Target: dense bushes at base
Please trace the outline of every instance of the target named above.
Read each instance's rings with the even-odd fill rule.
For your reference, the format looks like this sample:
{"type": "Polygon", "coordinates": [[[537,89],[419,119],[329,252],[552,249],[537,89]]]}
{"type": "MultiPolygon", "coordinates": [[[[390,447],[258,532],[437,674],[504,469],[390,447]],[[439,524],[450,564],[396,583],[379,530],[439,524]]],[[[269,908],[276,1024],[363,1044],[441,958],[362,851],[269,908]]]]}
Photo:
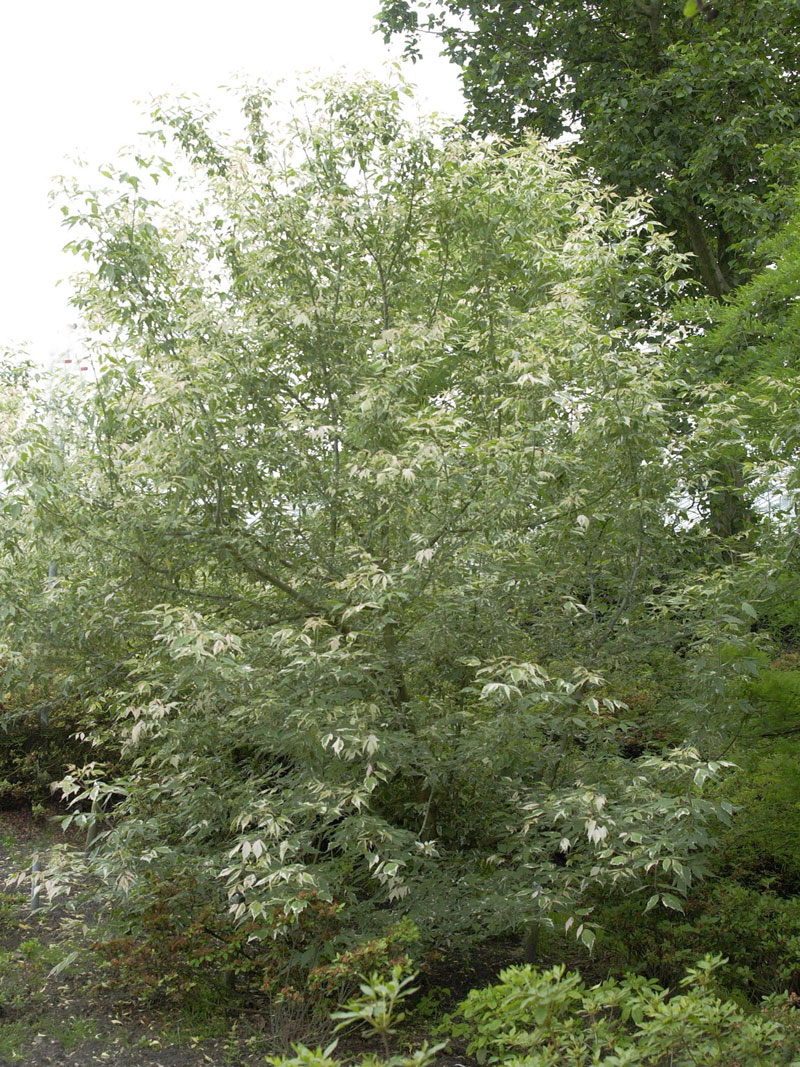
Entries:
{"type": "Polygon", "coordinates": [[[685,967],[703,953],[718,953],[728,960],[717,976],[729,992],[755,1000],[772,993],[800,993],[800,786],[800,676],[797,653],[786,653],[747,684],[747,699],[752,707],[737,745],[728,752],[737,769],[715,788],[735,809],[735,815],[711,856],[710,879],[690,891],[682,912],[653,911],[644,916],[632,901],[602,908],[595,914],[603,931],[602,942],[612,967],[636,970],[669,986],[678,981],[685,967]]]}
{"type": "Polygon", "coordinates": [[[800,1020],[787,1006],[787,1001],[776,998],[766,1003],[761,1013],[748,1014],[733,1002],[720,999],[714,989],[714,972],[722,960],[708,957],[686,973],[681,992],[671,995],[653,981],[634,975],[588,987],[579,975],[560,966],[544,972],[521,966],[502,971],[499,984],[473,993],[459,1006],[459,1019],[451,1026],[454,1034],[467,1039],[467,1050],[482,1062],[510,1064],[528,1067],[583,1067],[590,1064],[606,1067],[690,1067],[778,1065],[800,1063],[800,1020]]]}
{"type": "MultiPolygon", "coordinates": [[[[722,959],[707,957],[685,974],[680,992],[672,993],[637,975],[588,987],[578,974],[559,966],[546,971],[516,966],[501,972],[499,984],[471,992],[447,1025],[453,1035],[466,1041],[467,1051],[481,1063],[502,1064],[506,1067],[775,1067],[800,1065],[800,1020],[794,1000],[770,997],[759,1012],[748,1013],[735,1003],[721,999],[715,991],[714,974],[722,959]]],[[[396,1003],[404,993],[396,980],[382,983],[375,974],[362,985],[362,997],[334,1016],[348,1022],[362,1020],[378,1034],[395,1032],[392,1026],[396,1003]]],[[[296,1046],[292,1058],[272,1058],[273,1067],[337,1067],[334,1042],[323,1051],[296,1046]]],[[[429,1048],[426,1044],[415,1052],[389,1057],[387,1042],[385,1067],[426,1067],[443,1046],[429,1048]]],[[[362,1066],[379,1067],[380,1059],[369,1057],[362,1066]]]]}
{"type": "Polygon", "coordinates": [[[315,1019],[352,993],[362,972],[398,965],[409,966],[408,948],[419,936],[414,924],[405,919],[389,929],[384,936],[355,943],[345,950],[335,922],[341,906],[324,900],[312,889],[299,898],[304,907],[288,916],[279,908],[266,918],[281,939],[266,936],[253,922],[235,923],[222,900],[210,900],[196,880],[176,877],[146,892],[147,905],[113,936],[97,941],[93,947],[108,964],[105,983],[141,1000],[179,1004],[218,1004],[255,996],[269,1004],[273,1012],[278,1004],[302,1005],[304,1014],[315,1019]]]}
{"type": "Polygon", "coordinates": [[[800,898],[784,899],[772,893],[759,891],[727,882],[702,887],[690,896],[683,914],[651,913],[644,917],[635,906],[629,904],[606,910],[602,916],[604,949],[625,968],[633,968],[667,985],[677,982],[687,966],[703,953],[715,953],[725,956],[727,961],[718,971],[718,980],[730,993],[743,993],[754,1002],[771,993],[800,992],[800,898]]]}

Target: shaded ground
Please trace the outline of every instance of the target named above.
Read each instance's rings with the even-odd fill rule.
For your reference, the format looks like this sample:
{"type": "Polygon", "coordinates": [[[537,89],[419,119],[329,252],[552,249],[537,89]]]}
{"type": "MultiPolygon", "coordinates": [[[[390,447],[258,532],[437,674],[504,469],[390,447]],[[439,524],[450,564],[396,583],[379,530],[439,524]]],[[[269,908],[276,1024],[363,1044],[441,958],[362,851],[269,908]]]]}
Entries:
{"type": "MultiPolygon", "coordinates": [[[[90,934],[62,917],[31,914],[28,887],[23,894],[6,889],[0,898],[0,1064],[25,1064],[31,1067],[92,1067],[98,1065],[121,1067],[198,1067],[209,1064],[234,1067],[265,1063],[265,1056],[273,1050],[263,1021],[256,1016],[231,1019],[160,1011],[125,1000],[103,989],[102,965],[87,948],[90,934]],[[59,970],[77,952],[75,959],[59,970]]],[[[30,866],[32,854],[50,847],[60,838],[58,832],[44,820],[32,820],[27,811],[0,812],[0,884],[30,866]]]]}
{"type": "MultiPolygon", "coordinates": [[[[303,1034],[302,1021],[270,1016],[267,1007],[230,1017],[162,1010],[126,999],[104,988],[103,964],[90,951],[91,929],[79,919],[31,911],[28,885],[23,893],[6,888],[0,895],[0,1067],[18,1063],[36,1067],[201,1067],[208,1064],[232,1067],[264,1066],[267,1056],[289,1049],[290,1040],[327,1044],[330,1033],[303,1034]]],[[[500,943],[478,956],[446,968],[443,964],[427,977],[430,1011],[405,1038],[415,1047],[427,1038],[426,1025],[474,986],[490,982],[499,968],[513,961],[513,949],[500,943]]],[[[28,811],[0,812],[0,887],[18,873],[30,870],[32,856],[63,840],[57,827],[45,820],[33,820],[28,811]]],[[[341,1041],[336,1055],[348,1060],[375,1048],[353,1036],[341,1041]]],[[[451,1053],[441,1055],[436,1067],[472,1067],[469,1058],[451,1053]]]]}

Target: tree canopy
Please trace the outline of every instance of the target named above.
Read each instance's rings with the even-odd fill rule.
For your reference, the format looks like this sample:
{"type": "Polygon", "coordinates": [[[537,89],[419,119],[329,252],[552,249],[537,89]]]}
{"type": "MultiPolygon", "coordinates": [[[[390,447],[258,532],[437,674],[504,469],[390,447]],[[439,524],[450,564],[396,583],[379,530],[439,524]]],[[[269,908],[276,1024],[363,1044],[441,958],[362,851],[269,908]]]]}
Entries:
{"type": "MultiPolygon", "coordinates": [[[[243,95],[244,135],[225,138],[202,110],[178,101],[157,107],[150,141],[104,173],[103,188],[73,186],[64,214],[86,266],[76,300],[86,320],[95,384],[39,397],[10,371],[4,411],[7,542],[2,579],[17,605],[5,628],[6,657],[24,683],[49,664],[53,702],[79,697],[91,708],[100,759],[67,774],[61,788],[100,834],[92,846],[108,893],[125,912],[152,901],[153,887],[172,880],[175,902],[198,889],[261,937],[297,935],[296,920],[320,898],[335,907],[336,923],[313,948],[328,954],[409,914],[434,938],[518,929],[536,919],[585,918],[599,889],[640,893],[643,905],[675,907],[702,868],[713,825],[726,810],[703,796],[703,783],[719,770],[714,738],[738,705],[734,679],[751,651],[752,572],[692,569],[710,532],[689,500],[695,469],[673,427],[684,389],[676,336],[659,313],[683,264],[641,198],[617,199],[580,176],[565,154],[528,137],[512,149],[404,118],[399,86],[326,84],[308,91],[290,122],[271,117],[269,95],[256,89],[243,95]],[[171,174],[189,191],[180,207],[163,185],[171,174]]],[[[698,448],[723,448],[728,428],[697,425],[698,448]]]]}
{"type": "Polygon", "coordinates": [[[383,0],[378,21],[386,37],[401,33],[414,56],[421,32],[439,35],[445,52],[460,68],[472,127],[513,137],[530,128],[551,139],[568,133],[577,138],[576,151],[591,171],[626,195],[644,190],[651,196],[659,218],[683,249],[696,255],[696,273],[711,294],[721,297],[753,272],[752,247],[784,217],[785,193],[797,180],[800,85],[798,70],[798,32],[800,8],[796,0],[728,0],[713,7],[719,17],[684,18],[679,4],[662,0],[617,0],[511,3],[476,0],[383,0]]]}

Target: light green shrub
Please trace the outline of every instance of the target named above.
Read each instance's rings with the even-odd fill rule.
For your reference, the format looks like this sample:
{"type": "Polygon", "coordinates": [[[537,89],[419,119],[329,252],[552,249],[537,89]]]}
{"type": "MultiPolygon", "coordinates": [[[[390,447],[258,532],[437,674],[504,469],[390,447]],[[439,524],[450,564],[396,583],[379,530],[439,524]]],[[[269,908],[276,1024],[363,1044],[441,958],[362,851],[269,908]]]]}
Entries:
{"type": "Polygon", "coordinates": [[[800,1064],[800,1030],[790,1017],[778,1018],[774,1001],[767,1012],[748,1014],[734,1002],[722,1000],[714,990],[714,972],[723,962],[721,957],[706,957],[681,981],[682,991],[673,995],[653,981],[634,975],[588,987],[579,974],[558,966],[546,971],[516,966],[501,972],[499,984],[472,992],[459,1007],[457,1020],[451,1024],[452,1034],[467,1039],[467,1051],[482,1062],[533,1067],[695,1067],[774,1067],[778,1064],[800,1064]]]}

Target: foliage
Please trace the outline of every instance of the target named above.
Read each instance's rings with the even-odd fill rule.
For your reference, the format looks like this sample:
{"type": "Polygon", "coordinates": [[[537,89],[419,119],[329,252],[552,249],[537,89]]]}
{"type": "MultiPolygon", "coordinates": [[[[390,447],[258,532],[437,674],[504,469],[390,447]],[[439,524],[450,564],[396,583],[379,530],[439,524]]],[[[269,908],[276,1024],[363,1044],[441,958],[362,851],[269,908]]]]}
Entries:
{"type": "Polygon", "coordinates": [[[680,247],[695,253],[698,276],[710,293],[720,297],[753,271],[752,249],[764,233],[772,232],[782,209],[775,189],[788,190],[797,179],[797,141],[800,117],[796,27],[800,22],[798,0],[730,0],[712,7],[718,18],[682,18],[675,4],[618,0],[489,4],[475,0],[382,0],[378,22],[386,37],[401,33],[415,56],[420,32],[437,33],[448,56],[460,67],[472,125],[509,136],[531,128],[553,139],[569,131],[586,166],[627,195],[643,188],[653,196],[659,218],[675,234],[680,247]]]}
{"type": "Polygon", "coordinates": [[[57,671],[50,679],[39,678],[36,685],[29,682],[29,663],[22,663],[23,657],[10,656],[4,664],[3,677],[7,689],[0,698],[0,808],[15,808],[28,804],[39,810],[52,799],[52,783],[61,779],[70,765],[82,763],[96,753],[83,731],[91,722],[78,693],[81,683],[76,677],[67,680],[60,676],[53,660],[54,643],[47,642],[50,647],[42,650],[41,667],[49,666],[57,671]]]}
{"type": "Polygon", "coordinates": [[[231,999],[237,977],[251,978],[263,970],[263,963],[248,952],[248,929],[244,926],[237,928],[229,921],[220,920],[212,905],[198,899],[185,884],[166,881],[157,885],[152,893],[152,900],[140,916],[136,929],[126,936],[118,936],[95,942],[92,947],[107,964],[103,977],[104,983],[111,988],[120,989],[144,1001],[159,1001],[175,1004],[221,1004],[231,999]]]}
{"type": "Polygon", "coordinates": [[[51,799],[51,783],[61,779],[69,765],[83,760],[88,748],[73,736],[72,728],[61,726],[42,730],[37,728],[15,729],[7,734],[0,733],[0,808],[14,808],[24,803],[41,804],[51,799]]]}
{"type": "MultiPolygon", "coordinates": [[[[339,1067],[340,1061],[333,1058],[337,1042],[333,1042],[324,1049],[320,1047],[313,1049],[300,1045],[294,1047],[294,1055],[286,1056],[270,1057],[268,1062],[275,1067],[339,1067]]],[[[396,1054],[383,1060],[373,1056],[368,1056],[361,1060],[361,1067],[428,1067],[435,1062],[437,1053],[442,1046],[429,1046],[425,1042],[420,1048],[405,1054],[396,1054]]]]}
{"type": "Polygon", "coordinates": [[[629,967],[635,967],[666,985],[674,984],[685,966],[703,952],[722,953],[729,962],[719,973],[727,988],[756,999],[772,992],[799,991],[797,965],[800,912],[796,895],[799,880],[797,815],[800,804],[798,789],[797,711],[800,676],[796,670],[797,653],[785,654],[746,685],[752,710],[740,727],[739,737],[730,754],[737,767],[720,788],[737,810],[711,858],[711,881],[688,894],[683,915],[653,915],[643,919],[636,906],[620,901],[601,909],[602,944],[629,967]]]}
{"type": "MultiPolygon", "coordinates": [[[[797,295],[800,278],[800,216],[795,202],[794,215],[760,250],[764,267],[723,304],[706,300],[683,310],[697,331],[688,351],[695,384],[706,402],[703,420],[696,419],[694,449],[717,421],[723,418],[739,437],[739,448],[731,443],[712,465],[735,471],[727,503],[748,499],[751,519],[748,548],[761,559],[751,585],[754,626],[769,634],[779,658],[745,686],[744,695],[753,708],[741,726],[739,740],[729,754],[742,768],[728,783],[727,794],[740,811],[720,847],[719,870],[749,887],[768,883],[777,893],[794,894],[798,885],[797,786],[797,635],[800,629],[796,495],[798,485],[797,346],[799,324],[797,295]]],[[[694,482],[699,485],[704,475],[699,470],[694,482]]]]}
{"type": "Polygon", "coordinates": [[[800,866],[797,818],[800,805],[798,778],[800,771],[800,755],[796,743],[787,751],[757,751],[739,757],[743,768],[730,784],[726,794],[739,810],[728,832],[721,837],[717,866],[736,882],[754,886],[766,884],[782,895],[793,895],[800,884],[800,866]]]}
{"type": "Polygon", "coordinates": [[[336,999],[346,999],[355,989],[358,977],[365,973],[388,973],[399,967],[402,973],[412,967],[412,960],[408,953],[409,948],[420,939],[419,931],[413,922],[405,917],[383,937],[371,939],[360,944],[351,951],[339,952],[331,962],[319,965],[310,971],[306,984],[306,991],[324,1004],[336,999]]]}
{"type": "Polygon", "coordinates": [[[288,919],[282,909],[275,909],[269,921],[281,940],[264,935],[263,926],[249,921],[237,925],[219,902],[209,899],[195,881],[176,875],[172,880],[150,879],[153,884],[140,887],[145,906],[129,922],[129,932],[94,943],[93,948],[107,964],[103,984],[148,1001],[189,1005],[195,1011],[202,1003],[212,1008],[236,1001],[238,994],[257,989],[268,995],[273,1021],[285,1028],[290,1018],[302,1024],[302,1038],[323,1016],[324,1010],[353,991],[364,967],[408,968],[409,958],[401,949],[419,935],[407,920],[381,938],[365,942],[351,952],[340,952],[331,960],[311,967],[311,961],[319,958],[320,948],[335,934],[338,906],[321,900],[315,890],[301,891],[298,899],[306,906],[288,919]]]}
{"type": "Polygon", "coordinates": [[[352,998],[337,1011],[331,1014],[331,1018],[338,1021],[336,1030],[359,1023],[366,1027],[382,1040],[385,1056],[390,1056],[389,1037],[397,1033],[397,1027],[405,1019],[405,1012],[398,1008],[398,1004],[418,990],[411,985],[416,975],[404,973],[403,966],[395,965],[388,977],[374,971],[360,983],[360,996],[352,998]]]}
{"type": "MultiPolygon", "coordinates": [[[[759,271],[723,303],[704,299],[681,309],[695,335],[687,351],[692,380],[708,404],[708,418],[726,418],[737,427],[741,442],[746,442],[744,472],[755,496],[761,493],[762,522],[784,531],[792,516],[792,492],[797,488],[798,450],[797,340],[800,333],[800,307],[797,296],[800,279],[800,212],[796,195],[791,204],[793,211],[786,223],[759,249],[759,271]]],[[[790,540],[784,544],[783,566],[774,579],[782,583],[781,593],[787,638],[797,626],[797,601],[795,544],[790,540]]]]}
{"type": "Polygon", "coordinates": [[[714,867],[733,881],[756,888],[766,886],[783,896],[793,896],[800,885],[800,845],[797,816],[800,805],[800,761],[798,707],[800,696],[800,672],[791,668],[797,666],[797,653],[789,653],[778,659],[748,684],[746,692],[754,710],[744,723],[731,755],[738,768],[725,783],[725,796],[736,806],[736,814],[728,830],[721,836],[714,867]]]}
{"type": "Polygon", "coordinates": [[[481,1062],[527,1065],[531,1067],[578,1067],[589,1063],[659,1067],[667,1062],[677,1067],[745,1065],[796,1063],[800,1047],[797,1026],[774,1017],[747,1014],[730,1001],[723,1001],[714,993],[713,976],[722,958],[708,956],[688,971],[681,984],[684,991],[670,996],[654,982],[632,975],[620,981],[610,979],[590,989],[576,972],[567,972],[562,965],[543,972],[522,966],[501,972],[499,985],[472,992],[457,1010],[463,1021],[452,1024],[453,1034],[469,1038],[468,1049],[481,1062]]]}
{"type": "MultiPolygon", "coordinates": [[[[798,0],[729,0],[723,5],[687,2],[683,17],[661,0],[503,4],[461,0],[382,0],[377,21],[387,40],[397,33],[405,38],[408,53],[417,58],[420,33],[438,35],[445,53],[461,68],[471,127],[515,138],[531,128],[547,137],[568,139],[588,172],[625,194],[646,190],[659,218],[682,251],[691,252],[691,270],[709,298],[687,313],[694,321],[715,319],[717,301],[741,286],[770,260],[762,244],[791,216],[800,160],[800,85],[797,62],[798,0]]],[[[775,448],[752,452],[748,435],[757,420],[763,434],[773,410],[795,411],[797,402],[791,334],[788,363],[774,363],[745,390],[753,368],[751,335],[780,328],[793,305],[791,271],[783,270],[787,299],[756,310],[757,289],[741,300],[737,335],[734,316],[726,315],[729,329],[718,330],[709,360],[701,326],[698,345],[686,347],[686,391],[680,390],[675,436],[685,433],[694,418],[707,427],[724,420],[740,438],[709,449],[707,440],[693,443],[695,470],[688,489],[729,553],[743,550],[757,520],[756,500],[766,480],[772,498],[783,478],[775,448]],[[732,394],[751,393],[746,415],[732,394]],[[754,457],[767,461],[756,473],[754,457]]],[[[773,280],[762,278],[762,287],[779,296],[773,280]]]]}
{"type": "Polygon", "coordinates": [[[783,898],[763,887],[749,888],[724,879],[696,889],[687,901],[683,915],[653,914],[643,918],[636,908],[625,902],[603,909],[601,915],[603,927],[602,947],[618,965],[626,969],[633,968],[667,986],[677,983],[686,967],[702,953],[723,954],[727,961],[719,970],[717,976],[727,993],[757,1002],[769,994],[799,993],[798,950],[800,946],[800,905],[795,897],[783,898]]]}
{"type": "MultiPolygon", "coordinates": [[[[606,885],[673,909],[704,869],[715,826],[731,809],[703,795],[725,762],[709,757],[740,708],[740,680],[753,656],[751,574],[728,567],[697,575],[681,502],[688,471],[669,407],[682,387],[674,334],[653,310],[674,291],[682,263],[640,199],[620,201],[580,178],[563,154],[530,140],[512,150],[404,118],[399,87],[331,83],[308,90],[286,128],[268,120],[269,95],[246,91],[242,137],[218,136],[211,118],[187,102],[159,104],[150,141],[104,173],[107,188],[70,188],[64,216],[87,267],[77,287],[97,383],[72,394],[58,425],[42,425],[43,401],[16,396],[2,503],[18,535],[2,566],[7,588],[30,588],[38,610],[7,618],[3,639],[19,660],[19,683],[55,662],[58,683],[78,679],[94,722],[85,732],[114,755],[71,769],[60,790],[94,840],[87,856],[119,935],[130,939],[171,895],[177,917],[162,945],[206,925],[284,949],[288,971],[308,972],[389,933],[404,915],[416,919],[423,939],[456,942],[558,919],[591,945],[590,894],[606,885]],[[618,697],[642,678],[660,695],[661,734],[634,756],[626,748],[635,716],[618,697]],[[178,208],[168,190],[172,180],[190,194],[178,208]]],[[[65,850],[45,881],[54,900],[83,867],[84,856],[65,850]]],[[[138,947],[123,947],[138,968],[138,947]]]]}

